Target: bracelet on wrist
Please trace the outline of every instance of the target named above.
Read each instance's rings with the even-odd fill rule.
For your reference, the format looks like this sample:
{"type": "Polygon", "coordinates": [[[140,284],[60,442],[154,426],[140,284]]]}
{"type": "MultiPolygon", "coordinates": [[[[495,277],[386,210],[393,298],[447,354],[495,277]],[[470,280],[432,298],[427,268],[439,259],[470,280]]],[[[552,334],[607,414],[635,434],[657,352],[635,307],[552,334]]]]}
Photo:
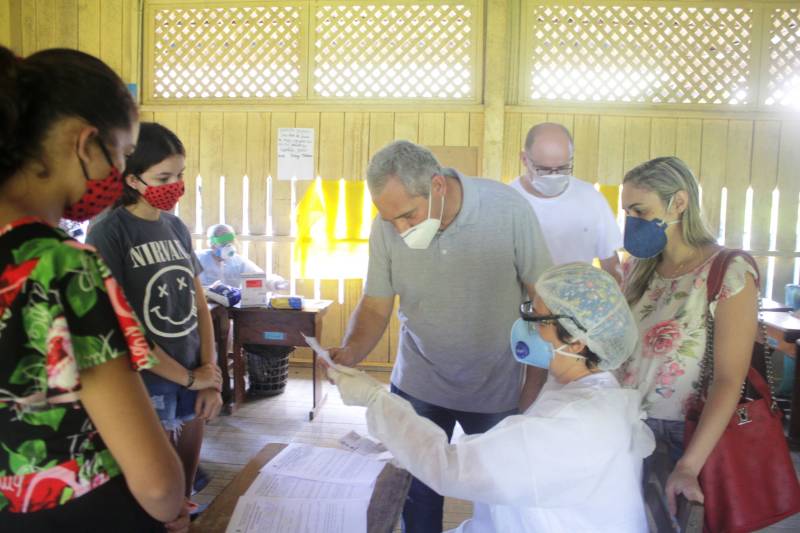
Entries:
{"type": "Polygon", "coordinates": [[[195,381],[195,376],[193,370],[188,370],[188,384],[187,382],[186,388],[191,388],[195,381]]]}

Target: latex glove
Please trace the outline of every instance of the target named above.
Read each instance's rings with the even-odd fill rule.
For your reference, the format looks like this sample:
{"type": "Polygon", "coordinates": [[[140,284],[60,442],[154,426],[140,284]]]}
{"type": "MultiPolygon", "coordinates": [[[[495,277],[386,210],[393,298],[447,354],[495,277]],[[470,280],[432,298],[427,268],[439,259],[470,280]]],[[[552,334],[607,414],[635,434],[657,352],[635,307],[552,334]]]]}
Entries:
{"type": "Polygon", "coordinates": [[[327,368],[328,376],[338,387],[343,401],[346,405],[369,406],[381,391],[386,391],[385,385],[381,383],[362,371],[336,364],[336,368],[327,368]]]}

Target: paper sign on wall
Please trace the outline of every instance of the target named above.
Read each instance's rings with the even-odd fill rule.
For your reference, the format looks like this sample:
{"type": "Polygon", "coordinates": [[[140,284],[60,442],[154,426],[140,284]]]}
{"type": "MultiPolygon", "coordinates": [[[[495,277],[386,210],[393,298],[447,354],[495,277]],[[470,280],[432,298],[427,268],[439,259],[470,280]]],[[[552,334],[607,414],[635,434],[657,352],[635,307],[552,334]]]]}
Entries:
{"type": "Polygon", "coordinates": [[[293,178],[300,179],[314,179],[314,128],[278,128],[278,135],[277,150],[278,166],[277,171],[279,180],[289,180],[293,178]]]}

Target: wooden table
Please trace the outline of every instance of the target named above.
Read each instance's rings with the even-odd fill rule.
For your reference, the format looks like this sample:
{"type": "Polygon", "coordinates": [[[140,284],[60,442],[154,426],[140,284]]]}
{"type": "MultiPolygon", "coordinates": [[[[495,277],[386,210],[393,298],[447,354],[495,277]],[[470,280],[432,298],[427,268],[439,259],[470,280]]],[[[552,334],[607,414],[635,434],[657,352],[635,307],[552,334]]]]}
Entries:
{"type": "MultiPolygon", "coordinates": [[[[236,476],[214,500],[197,521],[192,524],[190,531],[194,533],[220,533],[224,532],[233,513],[239,497],[244,494],[258,474],[261,468],[279,453],[287,445],[273,443],[265,446],[236,476]]],[[[367,512],[367,533],[390,533],[399,519],[411,481],[411,476],[407,471],[399,469],[387,463],[377,479],[367,512]]]]}
{"type": "MultiPolygon", "coordinates": [[[[767,311],[762,314],[765,323],[768,337],[767,342],[774,348],[781,351],[798,360],[800,356],[800,319],[790,312],[773,312],[767,311]]],[[[794,382],[791,400],[791,412],[788,437],[790,442],[795,446],[800,446],[800,365],[795,364],[794,382]]]]}
{"type": "MultiPolygon", "coordinates": [[[[281,310],[264,307],[235,307],[228,309],[233,322],[233,376],[234,380],[233,393],[234,408],[245,401],[245,359],[243,353],[243,344],[250,344],[286,346],[294,347],[307,346],[302,334],[321,338],[322,330],[322,319],[333,301],[327,300],[312,300],[306,299],[302,310],[281,310]]],[[[313,381],[312,408],[309,414],[309,420],[313,420],[325,399],[324,391],[325,377],[317,367],[317,358],[314,352],[312,362],[312,375],[313,381]]]]}
{"type": "Polygon", "coordinates": [[[771,299],[765,298],[761,298],[761,308],[762,312],[788,312],[792,311],[792,308],[787,306],[784,304],[771,299]]]}

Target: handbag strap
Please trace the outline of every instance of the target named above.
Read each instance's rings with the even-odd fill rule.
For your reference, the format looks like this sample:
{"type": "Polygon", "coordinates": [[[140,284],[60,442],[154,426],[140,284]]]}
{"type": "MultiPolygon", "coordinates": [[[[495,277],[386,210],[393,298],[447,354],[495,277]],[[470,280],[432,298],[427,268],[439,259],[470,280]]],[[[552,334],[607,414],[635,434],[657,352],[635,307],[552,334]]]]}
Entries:
{"type": "Polygon", "coordinates": [[[736,249],[723,248],[714,259],[710,268],[709,273],[707,287],[707,299],[710,304],[716,298],[722,287],[725,273],[730,263],[735,257],[739,256],[746,260],[755,271],[756,278],[755,280],[756,286],[760,286],[760,277],[758,265],[753,257],[745,251],[736,249]]]}
{"type": "MultiPolygon", "coordinates": [[[[738,256],[748,262],[755,272],[755,280],[756,286],[760,286],[760,276],[758,266],[753,257],[743,250],[723,248],[714,259],[710,268],[707,283],[707,299],[709,306],[716,298],[721,290],[725,273],[732,260],[738,256]]],[[[758,310],[759,336],[762,341],[767,378],[767,383],[756,369],[752,367],[752,361],[746,379],[742,386],[743,391],[748,381],[761,397],[774,404],[771,392],[775,382],[770,349],[767,342],[766,327],[761,317],[761,299],[759,295],[758,304],[758,310]]],[[[706,323],[707,335],[704,355],[699,365],[701,372],[698,391],[704,399],[713,377],[714,319],[709,307],[706,317],[706,323]]]]}

